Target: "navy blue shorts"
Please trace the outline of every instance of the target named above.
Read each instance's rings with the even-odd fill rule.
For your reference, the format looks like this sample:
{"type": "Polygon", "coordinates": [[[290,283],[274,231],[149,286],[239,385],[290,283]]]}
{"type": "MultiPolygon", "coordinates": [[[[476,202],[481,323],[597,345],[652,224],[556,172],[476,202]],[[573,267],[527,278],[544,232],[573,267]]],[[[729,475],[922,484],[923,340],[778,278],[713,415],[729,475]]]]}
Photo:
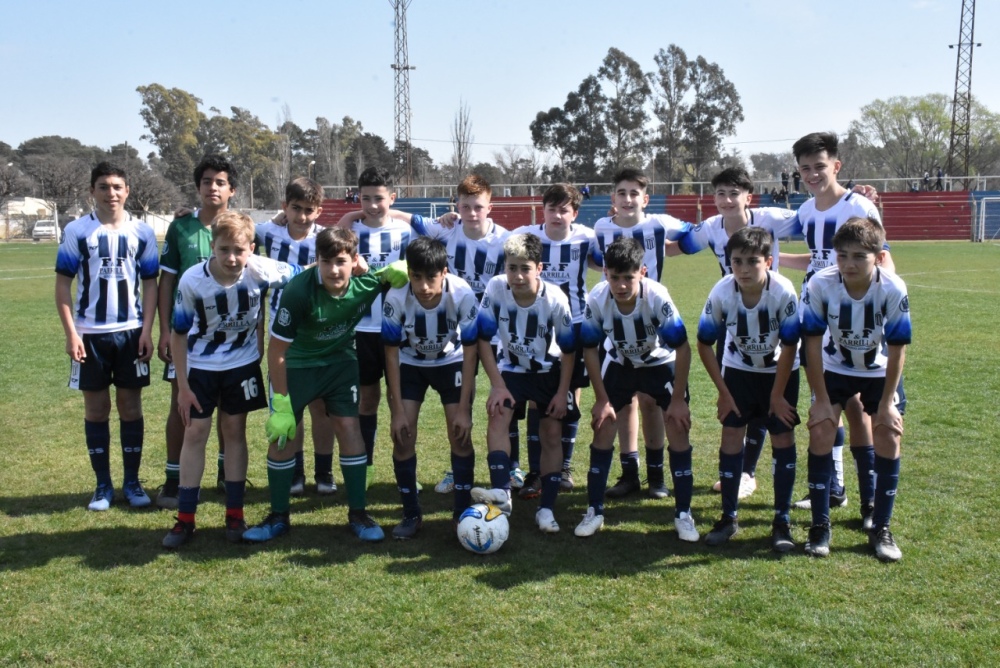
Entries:
{"type": "Polygon", "coordinates": [[[457,404],[460,400],[463,381],[462,374],[463,362],[459,361],[448,364],[436,366],[420,366],[403,363],[400,364],[400,390],[402,399],[412,401],[423,402],[428,388],[433,388],[440,396],[442,405],[457,404]]]}
{"type": "Polygon", "coordinates": [[[202,409],[201,413],[192,407],[191,418],[210,418],[217,406],[222,411],[231,415],[238,415],[268,407],[267,388],[264,384],[259,361],[251,363],[234,369],[220,370],[206,370],[193,368],[188,371],[188,383],[202,409]]]}
{"type": "Polygon", "coordinates": [[[885,388],[885,377],[872,377],[852,376],[825,371],[824,380],[831,404],[838,404],[843,408],[848,400],[859,392],[865,413],[872,415],[876,413],[885,388]]]}
{"type": "MultiPolygon", "coordinates": [[[[673,395],[674,367],[673,362],[649,367],[636,367],[630,364],[621,364],[609,357],[604,361],[602,377],[612,408],[617,412],[631,403],[635,394],[640,392],[651,396],[662,411],[669,407],[673,395]]],[[[686,389],[684,399],[689,404],[689,395],[686,389]]]]}
{"type": "Polygon", "coordinates": [[[377,384],[383,376],[385,365],[384,343],[379,332],[356,332],[355,341],[360,377],[360,384],[364,386],[377,384]]]}
{"type": "Polygon", "coordinates": [[[71,361],[71,371],[68,386],[72,389],[87,391],[101,391],[113,384],[117,387],[129,389],[143,388],[150,384],[150,369],[148,361],[140,361],[138,349],[141,327],[123,331],[81,335],[87,357],[81,362],[71,361]]]}
{"type": "MultiPolygon", "coordinates": [[[[534,401],[540,412],[542,417],[558,389],[560,377],[560,367],[557,363],[546,373],[520,373],[505,371],[501,374],[507,389],[515,399],[514,416],[530,401],[534,401]]],[[[567,404],[567,414],[561,421],[568,423],[577,422],[580,418],[580,410],[576,403],[573,391],[569,390],[567,404]]]]}
{"type": "MultiPolygon", "coordinates": [[[[775,374],[748,371],[729,367],[723,367],[723,377],[741,415],[737,416],[731,412],[722,422],[723,426],[738,428],[743,427],[753,421],[763,422],[771,434],[782,434],[792,431],[801,421],[797,413],[792,427],[787,426],[775,416],[769,415],[770,395],[774,385],[775,374]]],[[[796,368],[790,375],[784,391],[784,399],[794,407],[797,405],[800,381],[800,373],[796,368]]]]}

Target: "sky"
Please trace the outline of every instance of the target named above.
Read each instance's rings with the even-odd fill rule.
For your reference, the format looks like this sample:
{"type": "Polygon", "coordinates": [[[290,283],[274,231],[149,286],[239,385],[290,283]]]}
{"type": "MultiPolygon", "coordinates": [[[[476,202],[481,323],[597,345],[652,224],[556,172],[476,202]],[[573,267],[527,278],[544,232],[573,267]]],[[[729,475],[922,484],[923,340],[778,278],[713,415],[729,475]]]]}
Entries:
{"type": "MultiPolygon", "coordinates": [[[[596,72],[610,47],[620,48],[648,71],[655,70],[654,54],[672,44],[719,65],[741,94],[745,120],[725,145],[744,154],[788,151],[796,138],[818,129],[844,132],[866,103],[899,95],[953,94],[959,26],[962,0],[839,0],[835,2],[629,0],[625,2],[526,0],[411,0],[407,14],[413,142],[442,164],[451,158],[450,127],[462,102],[469,106],[474,142],[473,161],[486,161],[509,144],[531,151],[530,124],[538,112],[562,105],[585,77],[596,72]]],[[[0,140],[14,146],[36,136],[62,135],[105,148],[127,141],[145,155],[155,148],[145,141],[137,87],[154,83],[183,89],[203,100],[203,110],[245,107],[273,129],[287,108],[300,128],[314,127],[318,115],[337,122],[348,115],[391,143],[394,135],[394,12],[388,0],[246,0],[230,3],[105,0],[99,3],[47,0],[28,3],[3,0],[4,30],[0,31],[0,140]]],[[[983,40],[1000,33],[1000,2],[979,2],[976,17],[973,94],[994,111],[1000,111],[1000,87],[988,83],[1000,68],[1000,42],[983,40]]]]}

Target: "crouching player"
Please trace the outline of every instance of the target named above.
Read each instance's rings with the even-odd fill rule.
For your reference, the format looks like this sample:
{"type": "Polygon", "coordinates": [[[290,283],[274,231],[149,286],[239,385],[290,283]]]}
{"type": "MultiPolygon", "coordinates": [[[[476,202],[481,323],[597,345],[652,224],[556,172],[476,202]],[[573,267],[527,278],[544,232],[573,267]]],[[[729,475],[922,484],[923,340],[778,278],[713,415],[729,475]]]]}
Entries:
{"type": "Polygon", "coordinates": [[[246,413],[267,406],[266,391],[262,378],[257,340],[258,319],[261,313],[261,295],[269,287],[280,287],[301,270],[295,266],[254,255],[255,225],[249,217],[237,212],[225,212],[216,217],[211,226],[211,258],[186,270],[178,283],[170,342],[178,389],[178,410],[184,426],[184,437],[181,451],[177,523],[162,541],[163,548],[176,549],[189,541],[195,533],[195,518],[205,461],[205,448],[211,429],[211,418],[215,408],[219,408],[219,425],[226,444],[224,467],[226,499],[226,538],[231,542],[241,542],[246,525],[243,514],[247,466],[246,413]]]}
{"type": "Polygon", "coordinates": [[[272,395],[272,413],[265,425],[269,444],[267,464],[271,511],[262,522],[243,533],[243,540],[250,542],[265,542],[289,532],[290,493],[295,469],[294,448],[286,448],[287,441],[294,438],[306,407],[317,398],[324,400],[329,421],[339,447],[341,469],[348,498],[348,523],[355,536],[368,543],[384,539],[383,531],[366,510],[366,486],[367,458],[358,417],[359,387],[359,369],[354,341],[355,327],[391,276],[405,284],[405,269],[390,265],[379,271],[352,277],[353,271],[368,269],[363,263],[359,266],[358,239],[354,231],[327,227],[316,236],[317,265],[306,270],[283,289],[276,316],[272,321],[267,353],[272,395]]]}
{"type": "Polygon", "coordinates": [[[395,539],[412,539],[423,524],[416,483],[417,457],[415,451],[418,417],[428,386],[440,395],[445,414],[454,480],[454,519],[470,505],[475,458],[471,440],[471,404],[476,372],[478,333],[477,325],[478,301],[470,286],[462,278],[448,274],[448,251],[440,241],[420,236],[410,243],[407,250],[409,285],[388,291],[382,309],[381,336],[385,343],[386,376],[389,393],[394,470],[403,505],[403,520],[391,531],[395,539]]]}
{"type": "Polygon", "coordinates": [[[738,532],[737,511],[745,451],[745,437],[748,423],[763,421],[771,435],[774,470],[774,518],[772,526],[772,548],[785,553],[793,548],[789,517],[795,474],[796,457],[794,427],[799,421],[796,409],[799,386],[797,350],[800,328],[796,294],[790,281],[770,269],[772,262],[772,234],[764,227],[744,227],[731,236],[726,247],[732,273],[721,279],[712,289],[700,318],[698,329],[698,353],[718,391],[718,418],[723,424],[719,463],[722,500],[722,518],[706,536],[705,543],[713,546],[725,543],[738,532]],[[722,332],[726,336],[721,369],[713,347],[722,332]]]}
{"type": "Polygon", "coordinates": [[[629,406],[638,391],[647,394],[661,410],[668,444],[669,464],[675,487],[675,527],[681,540],[695,543],[700,537],[691,514],[693,483],[689,434],[691,424],[687,390],[691,353],[684,324],[666,288],[646,276],[643,244],[630,237],[621,237],[606,247],[604,255],[606,281],[600,283],[589,293],[581,332],[585,362],[594,388],[595,402],[592,412],[595,433],[587,482],[589,509],[574,533],[578,536],[591,536],[603,526],[603,507],[606,484],[612,460],[616,413],[629,406]],[[602,368],[597,349],[606,338],[610,348],[602,368]]]}
{"type": "Polygon", "coordinates": [[[871,416],[875,456],[875,488],[872,527],[868,540],[881,561],[898,561],[902,556],[889,528],[899,478],[902,419],[893,398],[903,370],[905,347],[911,341],[911,326],[906,286],[900,278],[878,266],[885,242],[883,227],[876,221],[865,218],[851,218],[832,237],[837,265],[817,272],[810,278],[802,299],[802,331],[807,362],[807,377],[815,397],[808,424],[810,430],[808,476],[812,521],[805,553],[818,557],[828,556],[831,533],[829,515],[831,477],[833,473],[832,450],[840,414],[847,400],[859,393],[865,412],[871,416]]]}
{"type": "Polygon", "coordinates": [[[487,433],[488,460],[492,489],[472,488],[471,494],[474,501],[496,504],[505,513],[510,514],[510,450],[509,427],[515,409],[530,401],[545,409],[539,427],[542,485],[536,522],[543,533],[554,533],[560,530],[552,512],[560,487],[563,454],[561,440],[563,422],[578,421],[579,412],[570,389],[574,368],[576,341],[568,300],[559,288],[541,279],[542,241],[534,235],[518,233],[504,242],[505,274],[492,278],[487,285],[478,316],[479,356],[492,387],[486,404],[489,417],[487,433]],[[494,361],[490,340],[496,335],[500,338],[500,358],[494,361]]]}

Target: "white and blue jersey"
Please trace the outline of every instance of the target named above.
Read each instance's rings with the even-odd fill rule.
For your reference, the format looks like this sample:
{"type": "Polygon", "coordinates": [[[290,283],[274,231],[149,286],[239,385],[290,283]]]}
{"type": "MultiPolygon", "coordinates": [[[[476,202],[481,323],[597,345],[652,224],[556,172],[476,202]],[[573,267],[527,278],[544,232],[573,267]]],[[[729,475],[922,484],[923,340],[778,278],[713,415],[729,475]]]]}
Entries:
{"type": "Polygon", "coordinates": [[[558,287],[541,281],[534,303],[526,307],[518,306],[504,274],[490,279],[483,296],[478,316],[479,339],[489,341],[496,335],[500,342],[500,356],[497,364],[501,372],[531,373],[548,372],[560,359],[560,353],[573,354],[576,348],[576,336],[571,317],[567,298],[558,287]]]}
{"type": "MultiPolygon", "coordinates": [[[[699,320],[697,336],[699,342],[713,346],[722,333],[726,332],[722,366],[744,371],[775,373],[781,353],[781,345],[797,347],[800,336],[800,323],[796,295],[791,281],[772,270],[767,273],[766,282],[758,303],[753,307],[746,307],[738,284],[732,275],[724,276],[712,289],[699,320]]],[[[799,366],[798,355],[793,353],[793,370],[799,366]]]]}
{"type": "Polygon", "coordinates": [[[432,308],[423,308],[413,294],[410,285],[392,289],[385,296],[382,315],[381,334],[386,346],[398,346],[400,363],[418,366],[439,366],[463,361],[463,346],[475,345],[478,340],[478,327],[477,320],[479,301],[467,283],[460,278],[447,274],[443,278],[442,296],[439,304],[432,308]]]}
{"type": "MultiPolygon", "coordinates": [[[[372,227],[359,220],[353,223],[352,228],[358,237],[358,254],[366,260],[370,271],[374,272],[397,260],[405,259],[405,249],[415,234],[425,235],[427,231],[420,216],[413,216],[413,221],[409,224],[390,218],[382,227],[372,227]]],[[[356,331],[377,333],[381,332],[382,296],[379,295],[356,327],[356,331]]]]}
{"type": "MultiPolygon", "coordinates": [[[[772,238],[772,252],[773,260],[771,269],[776,272],[779,267],[779,238],[790,236],[798,230],[798,222],[795,211],[774,207],[747,209],[749,216],[747,227],[760,227],[768,231],[772,238]]],[[[700,248],[709,247],[715,255],[723,276],[732,274],[728,246],[730,236],[726,230],[722,214],[707,219],[693,230],[693,245],[700,248]]]]}
{"type": "Polygon", "coordinates": [[[906,285],[899,277],[877,267],[869,289],[862,299],[854,299],[848,294],[838,268],[834,266],[817,272],[809,281],[802,297],[802,336],[824,336],[823,355],[824,370],[850,376],[885,377],[888,345],[909,345],[912,335],[906,285]]]}
{"type": "Polygon", "coordinates": [[[551,240],[545,232],[544,223],[522,227],[515,230],[510,234],[531,234],[542,240],[542,253],[541,260],[543,268],[540,274],[542,280],[560,287],[568,298],[574,323],[582,322],[586,301],[588,260],[592,258],[597,266],[603,266],[603,256],[598,246],[596,236],[589,227],[573,224],[565,240],[551,240]]]}
{"type": "Polygon", "coordinates": [[[68,223],[58,250],[55,272],[77,280],[76,296],[73,306],[75,325],[79,334],[88,334],[124,331],[141,327],[145,315],[142,311],[141,284],[142,280],[155,279],[159,272],[159,258],[155,234],[152,228],[144,222],[130,216],[116,228],[104,225],[93,213],[68,223]]]}
{"type": "MultiPolygon", "coordinates": [[[[323,228],[314,224],[307,233],[306,237],[300,240],[291,239],[286,225],[278,225],[272,221],[256,224],[256,243],[260,254],[277,261],[304,267],[316,262],[316,255],[315,246],[316,236],[323,228]]],[[[278,306],[281,290],[274,290],[269,301],[273,312],[278,306]]]]}
{"type": "Polygon", "coordinates": [[[480,240],[472,240],[467,237],[461,222],[457,222],[453,228],[448,229],[435,222],[426,226],[426,235],[441,241],[447,248],[449,272],[465,280],[481,300],[487,284],[493,277],[505,272],[505,260],[503,245],[511,233],[490,220],[487,221],[488,231],[480,240]]]}
{"type": "Polygon", "coordinates": [[[858,194],[849,191],[832,207],[824,211],[817,211],[814,198],[808,200],[798,209],[791,233],[804,235],[811,257],[805,278],[806,282],[816,272],[836,264],[836,251],[833,246],[833,238],[838,229],[850,219],[855,217],[869,218],[881,224],[881,218],[877,208],[870,200],[858,194]]]}
{"type": "Polygon", "coordinates": [[[281,287],[302,270],[299,266],[251,255],[239,279],[232,286],[221,286],[208,270],[213,257],[184,271],[178,284],[172,324],[173,330],[187,336],[188,367],[209,370],[227,370],[258,361],[257,338],[257,323],[260,312],[261,294],[269,287],[281,287]]]}
{"type": "Polygon", "coordinates": [[[649,278],[643,278],[640,282],[639,290],[634,308],[627,314],[621,313],[606,281],[599,282],[588,296],[585,317],[580,331],[583,347],[596,347],[604,341],[609,360],[626,366],[651,367],[673,362],[676,355],[675,350],[687,341],[686,328],[665,286],[649,278]]]}
{"type": "Polygon", "coordinates": [[[650,276],[654,277],[657,282],[661,281],[664,262],[666,240],[677,242],[682,252],[686,254],[692,254],[702,250],[703,246],[699,246],[697,237],[692,233],[696,226],[665,214],[648,215],[644,220],[631,227],[622,227],[615,223],[611,217],[600,218],[593,226],[601,254],[606,253],[607,247],[615,240],[623,236],[629,236],[640,242],[645,250],[644,263],[650,276]]]}

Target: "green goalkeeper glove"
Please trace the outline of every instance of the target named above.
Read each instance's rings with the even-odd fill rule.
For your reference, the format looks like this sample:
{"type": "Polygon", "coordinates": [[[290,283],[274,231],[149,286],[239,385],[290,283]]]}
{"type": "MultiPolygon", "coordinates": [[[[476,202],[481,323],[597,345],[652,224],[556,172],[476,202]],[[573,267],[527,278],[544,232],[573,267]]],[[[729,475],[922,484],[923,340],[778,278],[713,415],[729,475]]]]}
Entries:
{"type": "Polygon", "coordinates": [[[269,442],[277,442],[278,449],[284,449],[288,439],[296,437],[297,425],[288,394],[274,394],[272,398],[272,412],[265,424],[265,430],[269,442]]]}
{"type": "Polygon", "coordinates": [[[394,288],[399,288],[405,286],[408,282],[408,277],[407,264],[405,260],[398,260],[387,265],[376,272],[382,282],[387,283],[394,288]]]}

